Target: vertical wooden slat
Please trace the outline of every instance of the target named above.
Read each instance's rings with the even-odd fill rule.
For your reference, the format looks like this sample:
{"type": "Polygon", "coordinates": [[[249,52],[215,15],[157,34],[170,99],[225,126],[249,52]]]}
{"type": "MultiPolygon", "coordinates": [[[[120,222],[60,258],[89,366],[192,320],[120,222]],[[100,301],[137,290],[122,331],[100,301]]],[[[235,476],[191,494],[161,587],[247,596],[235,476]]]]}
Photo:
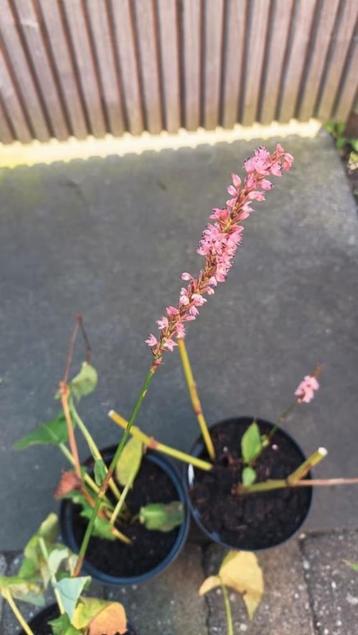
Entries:
{"type": "Polygon", "coordinates": [[[292,31],[292,35],[288,57],[288,61],[283,78],[281,106],[278,120],[285,123],[294,117],[301,79],[305,61],[305,57],[310,37],[313,17],[316,4],[316,0],[295,0],[294,6],[295,10],[292,31]]]}
{"type": "Polygon", "coordinates": [[[227,32],[225,36],[225,65],[223,69],[224,76],[223,85],[223,127],[228,128],[234,126],[237,121],[239,98],[239,93],[241,84],[244,42],[244,34],[246,14],[246,0],[228,0],[227,11],[227,32]]]}
{"type": "Polygon", "coordinates": [[[155,133],[159,133],[162,129],[161,99],[156,34],[156,28],[154,10],[154,5],[152,0],[134,0],[136,20],[138,31],[138,38],[144,97],[147,125],[149,132],[155,133]]]}
{"type": "Polygon", "coordinates": [[[8,70],[3,53],[0,49],[0,90],[6,109],[10,116],[12,125],[16,134],[16,138],[23,143],[31,142],[32,135],[29,129],[13,82],[8,70]]]}
{"type": "Polygon", "coordinates": [[[5,113],[2,105],[1,98],[0,101],[0,143],[7,144],[12,143],[10,142],[14,141],[13,136],[5,116],[5,113]]]}
{"type": "Polygon", "coordinates": [[[142,132],[144,128],[140,89],[135,47],[135,41],[130,11],[130,2],[133,0],[112,0],[112,10],[114,33],[116,45],[116,50],[119,57],[117,61],[120,67],[122,77],[124,97],[129,128],[129,131],[133,134],[138,134],[142,132]]]}
{"type": "Polygon", "coordinates": [[[88,134],[85,118],[82,107],[74,70],[70,55],[69,49],[60,13],[58,0],[50,2],[47,0],[39,0],[41,10],[46,30],[48,35],[49,45],[51,50],[53,62],[57,70],[58,81],[61,88],[68,115],[73,133],[77,138],[82,139],[88,134]]]}
{"type": "Polygon", "coordinates": [[[275,119],[276,109],[279,93],[281,77],[282,73],[287,41],[289,33],[290,23],[293,5],[293,0],[275,0],[274,7],[273,22],[269,40],[269,44],[267,66],[264,75],[264,84],[260,122],[264,124],[269,124],[275,119]]]}
{"type": "Polygon", "coordinates": [[[221,55],[222,47],[223,23],[224,14],[223,11],[224,5],[223,0],[215,0],[215,2],[206,2],[205,21],[204,27],[205,31],[204,72],[204,127],[207,129],[214,129],[219,123],[220,94],[222,65],[221,55]]]}
{"type": "Polygon", "coordinates": [[[166,127],[169,132],[176,132],[180,126],[180,102],[179,59],[177,21],[176,0],[158,0],[158,13],[160,37],[161,62],[163,77],[164,108],[166,127]]]}
{"type": "Polygon", "coordinates": [[[353,39],[353,44],[349,62],[346,71],[342,87],[338,96],[337,105],[333,114],[335,119],[342,122],[346,121],[353,106],[358,87],[358,75],[357,71],[358,65],[358,41],[353,39]]]}
{"type": "Polygon", "coordinates": [[[8,0],[1,0],[0,21],[0,31],[8,53],[11,58],[11,64],[23,97],[26,102],[28,112],[30,120],[37,138],[41,141],[45,141],[49,139],[50,135],[39,97],[31,74],[17,29],[13,15],[10,9],[8,0]]]}
{"type": "MultiPolygon", "coordinates": [[[[336,93],[339,86],[348,50],[353,36],[358,14],[358,4],[357,0],[345,0],[342,7],[342,13],[341,18],[336,35],[333,40],[332,53],[323,88],[318,109],[317,116],[323,121],[328,120],[332,115],[332,109],[334,102],[336,93]]],[[[356,71],[358,78],[358,67],[356,71]]]]}
{"type": "Polygon", "coordinates": [[[270,0],[251,0],[249,4],[251,15],[250,28],[248,36],[247,55],[247,62],[245,76],[245,84],[242,115],[242,124],[247,126],[252,124],[256,120],[262,76],[263,65],[270,4],[270,0]]]}
{"type": "Polygon", "coordinates": [[[90,41],[82,6],[81,0],[63,0],[67,21],[71,36],[72,45],[75,52],[77,67],[92,133],[94,136],[103,137],[106,131],[103,113],[101,104],[101,100],[94,62],[90,45],[90,41]]]}
{"type": "Polygon", "coordinates": [[[298,115],[299,120],[307,120],[313,115],[315,103],[317,98],[320,82],[328,49],[337,11],[339,4],[339,0],[330,0],[329,3],[323,2],[320,8],[318,25],[314,44],[307,67],[307,73],[304,84],[304,89],[298,115]]]}
{"type": "Polygon", "coordinates": [[[121,135],[124,129],[123,116],[121,104],[119,78],[117,76],[109,27],[108,16],[106,9],[106,4],[104,0],[91,0],[87,5],[96,48],[100,77],[101,79],[110,128],[110,132],[115,135],[121,135]]]}
{"type": "Polygon", "coordinates": [[[52,74],[39,23],[38,18],[31,0],[14,0],[15,5],[21,29],[28,48],[27,54],[31,57],[34,70],[41,93],[54,134],[58,139],[63,140],[68,138],[69,134],[63,113],[56,85],[52,74]]]}
{"type": "Polygon", "coordinates": [[[183,0],[182,4],[183,10],[183,42],[184,52],[184,81],[185,101],[184,105],[185,121],[185,127],[189,130],[194,130],[198,128],[200,121],[200,101],[201,97],[200,74],[201,26],[200,22],[201,18],[201,4],[200,0],[193,1],[191,0],[183,0]]]}

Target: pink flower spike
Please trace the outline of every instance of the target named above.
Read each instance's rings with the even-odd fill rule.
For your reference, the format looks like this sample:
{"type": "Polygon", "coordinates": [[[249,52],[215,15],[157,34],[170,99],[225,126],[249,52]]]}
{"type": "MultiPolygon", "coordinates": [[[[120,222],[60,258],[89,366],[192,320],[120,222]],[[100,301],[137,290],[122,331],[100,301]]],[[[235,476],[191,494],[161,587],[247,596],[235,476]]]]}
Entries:
{"type": "Polygon", "coordinates": [[[192,300],[193,300],[195,305],[197,306],[201,306],[207,301],[202,295],[194,293],[192,296],[192,300]]]}
{"type": "Polygon", "coordinates": [[[319,388],[319,384],[317,380],[314,376],[307,375],[299,385],[294,393],[297,398],[298,403],[308,403],[314,398],[314,394],[319,388]]]}
{"type": "Polygon", "coordinates": [[[166,312],[168,316],[168,317],[172,317],[177,315],[179,314],[179,310],[175,307],[173,306],[169,306],[166,308],[166,312]]]}
{"type": "Polygon", "coordinates": [[[170,351],[172,352],[175,346],[177,346],[176,342],[175,341],[171,339],[167,339],[166,341],[165,339],[164,347],[170,351]]]}
{"type": "Polygon", "coordinates": [[[146,345],[147,343],[149,347],[151,347],[156,346],[158,343],[158,341],[156,337],[152,334],[150,334],[150,335],[145,341],[146,345]]]}
{"type": "Polygon", "coordinates": [[[248,198],[251,200],[264,201],[265,199],[265,197],[263,193],[258,191],[253,191],[248,194],[248,198]]]}
{"type": "Polygon", "coordinates": [[[233,184],[237,189],[241,187],[241,178],[236,174],[232,174],[232,180],[233,184]]]}
{"type": "Polygon", "coordinates": [[[185,336],[185,328],[183,323],[182,322],[178,322],[176,325],[176,334],[178,338],[184,338],[185,336]]]}
{"type": "Polygon", "coordinates": [[[163,330],[167,328],[169,323],[167,317],[163,316],[160,320],[157,320],[158,328],[161,330],[163,330]]]}
{"type": "Polygon", "coordinates": [[[227,192],[232,196],[236,196],[237,194],[236,188],[232,185],[231,185],[227,188],[227,192]]]}
{"type": "Polygon", "coordinates": [[[268,190],[272,189],[272,185],[271,181],[267,180],[268,179],[263,179],[260,184],[262,189],[264,190],[268,190]]]}
{"type": "Polygon", "coordinates": [[[192,277],[190,273],[184,272],[181,275],[181,279],[185,281],[188,281],[192,279],[192,277]]]}

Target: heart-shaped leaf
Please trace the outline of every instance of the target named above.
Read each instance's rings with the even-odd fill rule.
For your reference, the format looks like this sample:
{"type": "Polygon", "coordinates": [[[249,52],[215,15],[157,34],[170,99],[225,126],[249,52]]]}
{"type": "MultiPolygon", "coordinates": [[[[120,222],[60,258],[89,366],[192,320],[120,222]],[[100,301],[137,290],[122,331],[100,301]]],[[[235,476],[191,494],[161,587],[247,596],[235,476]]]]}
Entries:
{"type": "Polygon", "coordinates": [[[209,577],[205,579],[201,586],[199,590],[199,595],[202,596],[208,592],[216,588],[221,586],[221,581],[219,577],[217,576],[209,576],[209,577]]]}
{"type": "Polygon", "coordinates": [[[39,583],[31,579],[27,580],[19,576],[0,576],[0,595],[6,598],[7,593],[10,593],[13,598],[41,607],[45,605],[45,600],[42,587],[39,583]]]}
{"type": "Polygon", "coordinates": [[[72,621],[73,625],[78,629],[82,629],[90,627],[90,633],[97,632],[93,629],[103,627],[102,633],[111,634],[111,621],[113,617],[114,629],[113,633],[126,633],[127,625],[126,615],[124,608],[121,604],[95,598],[81,598],[76,608],[72,621]],[[110,611],[107,610],[112,607],[110,611]]]}
{"type": "Polygon", "coordinates": [[[202,595],[223,584],[228,587],[233,589],[242,595],[250,619],[252,619],[255,612],[261,600],[264,589],[263,575],[255,554],[250,552],[242,552],[230,551],[224,559],[222,563],[217,576],[210,576],[204,581],[199,590],[199,594],[202,595]]]}
{"type": "Polygon", "coordinates": [[[60,595],[64,609],[71,620],[73,616],[77,602],[85,586],[89,584],[92,579],[88,576],[84,576],[80,577],[67,577],[62,579],[56,583],[56,588],[60,595]]]}
{"type": "Polygon", "coordinates": [[[129,483],[133,482],[139,470],[141,464],[143,453],[143,443],[137,439],[132,437],[125,446],[117,464],[115,470],[117,481],[123,486],[125,486],[129,483]]]}
{"type": "Polygon", "coordinates": [[[88,635],[103,635],[104,633],[107,635],[124,635],[127,631],[127,623],[125,611],[122,605],[118,603],[111,603],[94,617],[89,624],[88,631],[88,635]]]}
{"type": "Polygon", "coordinates": [[[241,440],[241,446],[242,456],[246,464],[250,464],[260,453],[262,449],[262,442],[260,434],[259,428],[255,420],[247,429],[244,434],[241,440]]]}
{"type": "Polygon", "coordinates": [[[223,561],[219,571],[219,575],[224,584],[242,594],[250,618],[251,620],[261,600],[263,594],[264,588],[263,574],[255,554],[251,552],[238,552],[230,551],[223,561]]]}
{"type": "Polygon", "coordinates": [[[59,415],[54,419],[46,423],[43,423],[38,426],[30,433],[19,440],[14,445],[15,449],[24,449],[32,445],[43,444],[58,445],[67,441],[67,427],[65,418],[63,414],[59,415]]]}
{"type": "Polygon", "coordinates": [[[184,511],[183,504],[178,501],[174,501],[168,504],[160,503],[152,503],[140,508],[139,519],[142,524],[144,524],[147,529],[160,531],[164,532],[168,532],[181,525],[184,519],[184,511]]]}
{"type": "Polygon", "coordinates": [[[98,375],[96,369],[91,365],[87,362],[83,362],[80,372],[76,375],[70,383],[70,387],[71,393],[75,398],[78,402],[82,397],[89,395],[95,390],[98,380],[98,375]]]}

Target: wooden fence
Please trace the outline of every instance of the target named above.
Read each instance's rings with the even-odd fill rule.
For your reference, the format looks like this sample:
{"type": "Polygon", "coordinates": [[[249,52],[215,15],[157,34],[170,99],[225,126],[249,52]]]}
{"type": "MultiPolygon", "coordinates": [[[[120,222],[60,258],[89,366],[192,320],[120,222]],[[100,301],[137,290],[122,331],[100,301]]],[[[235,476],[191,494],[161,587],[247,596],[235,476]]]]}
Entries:
{"type": "Polygon", "coordinates": [[[90,134],[100,138],[108,132],[118,137],[126,131],[139,135],[144,129],[156,134],[165,129],[173,133],[181,127],[194,130],[201,126],[211,129],[219,125],[229,128],[238,122],[248,126],[255,121],[269,123],[274,120],[285,122],[294,117],[304,121],[310,118],[346,120],[356,95],[358,76],[358,44],[356,32],[358,0],[0,0],[0,141],[7,143],[17,140],[25,143],[35,139],[45,141],[53,137],[63,140],[72,135],[81,139],[90,134]]]}

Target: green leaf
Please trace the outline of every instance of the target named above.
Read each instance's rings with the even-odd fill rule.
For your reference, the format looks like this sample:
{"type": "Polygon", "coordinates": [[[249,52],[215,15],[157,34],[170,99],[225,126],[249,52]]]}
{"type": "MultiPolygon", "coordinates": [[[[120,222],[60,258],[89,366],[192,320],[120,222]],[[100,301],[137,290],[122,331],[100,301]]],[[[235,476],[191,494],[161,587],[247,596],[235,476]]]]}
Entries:
{"type": "Polygon", "coordinates": [[[184,511],[182,503],[178,501],[174,501],[168,504],[158,503],[152,503],[140,508],[139,517],[140,522],[145,525],[146,528],[150,530],[155,530],[164,532],[168,532],[181,525],[184,519],[184,511]]]}
{"type": "Polygon", "coordinates": [[[259,428],[255,420],[248,428],[245,432],[241,440],[241,446],[242,456],[246,464],[250,464],[260,453],[262,449],[262,442],[260,434],[259,428]]]}
{"type": "Polygon", "coordinates": [[[60,595],[64,609],[71,620],[74,613],[77,602],[79,599],[84,588],[90,583],[91,579],[89,576],[75,577],[70,577],[64,578],[56,583],[56,588],[60,595]]]}
{"type": "Polygon", "coordinates": [[[43,593],[42,585],[32,579],[27,580],[18,575],[16,576],[0,576],[0,595],[6,596],[6,592],[10,592],[14,598],[40,607],[45,605],[45,600],[43,593]]]}
{"type": "Polygon", "coordinates": [[[352,138],[348,140],[354,152],[358,152],[358,139],[352,138]]]}
{"type": "Polygon", "coordinates": [[[242,482],[245,487],[254,483],[256,479],[256,472],[252,467],[248,466],[247,466],[243,468],[242,477],[242,482]]]}
{"type": "Polygon", "coordinates": [[[344,148],[347,142],[347,139],[344,137],[339,137],[338,139],[337,137],[336,146],[338,150],[340,150],[344,148]]]}
{"type": "Polygon", "coordinates": [[[19,576],[25,578],[36,575],[40,575],[47,586],[50,576],[48,568],[48,564],[45,559],[40,544],[40,539],[44,541],[46,549],[49,553],[53,549],[58,535],[59,528],[57,514],[51,513],[42,523],[34,535],[29,540],[24,549],[24,559],[19,571],[19,576]]]}
{"type": "Polygon", "coordinates": [[[105,478],[107,470],[106,471],[106,466],[103,460],[98,458],[95,462],[94,467],[94,473],[95,481],[98,486],[101,486],[105,478]]]}
{"type": "MultiPolygon", "coordinates": [[[[92,535],[105,539],[110,540],[116,540],[116,539],[112,532],[112,528],[108,520],[106,520],[97,516],[95,521],[92,535]]],[[[84,498],[82,494],[78,492],[71,492],[64,498],[70,498],[74,504],[81,506],[81,510],[80,515],[84,518],[90,520],[92,516],[93,509],[87,502],[84,498]]],[[[104,505],[99,509],[103,509],[104,505]]]]}
{"type": "Polygon", "coordinates": [[[78,630],[71,623],[69,618],[67,614],[64,614],[56,619],[48,622],[52,629],[53,635],[81,635],[82,632],[78,630]]]}
{"type": "Polygon", "coordinates": [[[63,414],[59,414],[58,417],[46,423],[43,423],[38,426],[30,433],[22,438],[14,444],[15,449],[24,449],[32,445],[43,444],[58,445],[67,441],[67,427],[65,418],[63,414]]]}
{"type": "Polygon", "coordinates": [[[78,401],[83,397],[88,395],[92,393],[95,389],[98,381],[98,375],[96,369],[91,365],[87,362],[83,362],[80,372],[74,378],[70,383],[70,387],[71,393],[76,399],[78,401]]]}
{"type": "Polygon", "coordinates": [[[115,470],[117,481],[123,486],[133,482],[139,470],[141,464],[143,453],[143,443],[137,439],[132,437],[125,446],[117,464],[115,470]]]}

